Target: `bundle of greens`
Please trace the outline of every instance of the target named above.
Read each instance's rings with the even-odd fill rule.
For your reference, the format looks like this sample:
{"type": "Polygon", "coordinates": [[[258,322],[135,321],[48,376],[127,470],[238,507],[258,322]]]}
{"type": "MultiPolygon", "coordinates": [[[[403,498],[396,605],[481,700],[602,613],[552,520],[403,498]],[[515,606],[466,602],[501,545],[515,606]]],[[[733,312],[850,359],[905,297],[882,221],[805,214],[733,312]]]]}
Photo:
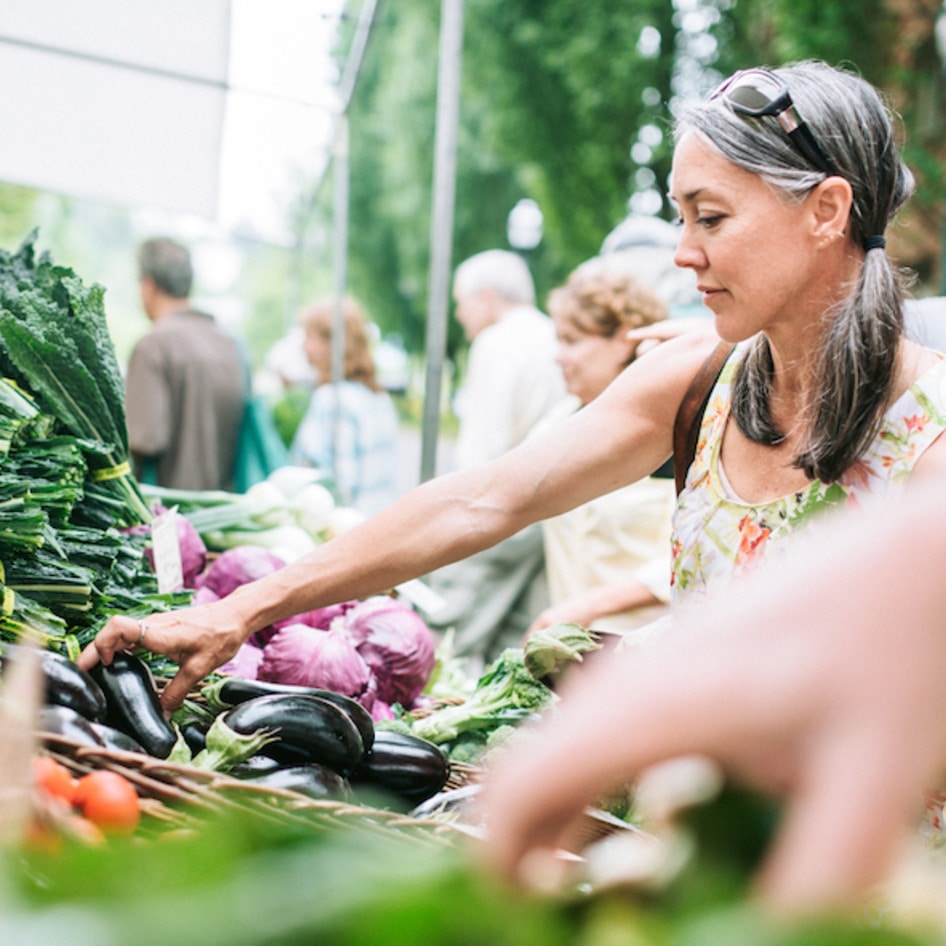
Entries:
{"type": "Polygon", "coordinates": [[[15,640],[27,636],[74,657],[113,613],[144,614],[187,604],[190,595],[160,595],[145,550],[152,513],[129,467],[123,383],[105,320],[102,287],[86,287],[72,271],[34,253],[35,231],[13,254],[0,250],[0,640],[15,640]]]}
{"type": "Polygon", "coordinates": [[[568,666],[574,663],[583,661],[583,653],[600,649],[602,645],[594,633],[575,623],[567,623],[553,625],[531,633],[524,644],[524,659],[526,667],[535,678],[541,680],[552,680],[568,666]]]}
{"type": "Polygon", "coordinates": [[[450,743],[467,733],[473,733],[485,740],[492,731],[511,725],[515,725],[545,709],[553,700],[553,692],[527,670],[521,648],[508,648],[494,661],[480,677],[468,698],[458,705],[447,705],[413,721],[409,731],[436,744],[450,743]]]}
{"type": "Polygon", "coordinates": [[[96,284],[86,287],[70,268],[53,265],[47,254],[35,257],[35,230],[13,255],[0,250],[0,372],[34,397],[40,412],[55,418],[60,429],[76,438],[84,446],[89,480],[117,502],[109,510],[112,525],[127,526],[150,522],[151,515],[128,464],[128,447],[124,403],[124,385],[104,313],[104,289],[96,284]]]}

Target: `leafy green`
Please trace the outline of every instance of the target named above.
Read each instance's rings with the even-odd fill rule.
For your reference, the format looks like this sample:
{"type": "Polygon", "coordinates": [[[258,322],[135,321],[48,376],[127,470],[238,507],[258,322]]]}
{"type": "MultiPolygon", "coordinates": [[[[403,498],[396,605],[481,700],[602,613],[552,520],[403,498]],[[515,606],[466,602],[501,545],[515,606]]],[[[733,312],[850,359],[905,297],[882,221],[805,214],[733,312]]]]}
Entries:
{"type": "MultiPolygon", "coordinates": [[[[812,916],[793,921],[762,912],[746,898],[746,880],[718,884],[712,897],[671,901],[625,889],[581,890],[535,897],[498,882],[479,867],[472,848],[454,836],[443,840],[400,819],[398,825],[373,819],[371,811],[308,808],[274,814],[251,810],[253,791],[244,787],[241,805],[228,807],[225,814],[203,816],[192,830],[166,832],[157,840],[116,838],[95,847],[69,841],[54,851],[42,847],[0,854],[0,942],[52,946],[65,942],[165,946],[169,943],[200,943],[209,946],[441,946],[611,946],[931,946],[942,943],[941,931],[909,928],[892,917],[843,914],[812,916]]],[[[706,874],[717,870],[711,858],[700,865],[706,874]]]]}
{"type": "Polygon", "coordinates": [[[128,467],[128,452],[123,383],[115,352],[107,327],[104,308],[104,290],[97,285],[86,287],[70,269],[53,265],[46,254],[35,258],[35,230],[13,255],[0,250],[0,370],[33,396],[42,411],[56,418],[61,427],[80,440],[101,444],[101,449],[90,449],[87,454],[91,479],[103,485],[123,503],[116,524],[127,525],[150,522],[151,514],[128,467]]]}
{"type": "Polygon", "coordinates": [[[602,646],[593,633],[576,623],[555,624],[537,631],[529,635],[524,645],[524,658],[527,669],[538,680],[559,672],[569,664],[582,661],[584,653],[598,649],[602,646]]]}
{"type": "Polygon", "coordinates": [[[535,679],[526,667],[522,648],[506,648],[479,679],[473,691],[465,701],[457,705],[447,705],[413,722],[412,729],[415,734],[438,744],[452,741],[462,733],[475,730],[490,731],[506,724],[519,722],[539,712],[551,703],[554,694],[547,686],[535,679]]]}

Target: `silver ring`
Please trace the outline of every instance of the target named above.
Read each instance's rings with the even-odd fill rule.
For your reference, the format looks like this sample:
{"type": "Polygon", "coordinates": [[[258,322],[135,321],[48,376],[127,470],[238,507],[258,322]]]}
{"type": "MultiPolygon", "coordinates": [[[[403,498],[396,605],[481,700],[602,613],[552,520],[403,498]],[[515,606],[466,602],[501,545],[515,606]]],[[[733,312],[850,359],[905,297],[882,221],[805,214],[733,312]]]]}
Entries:
{"type": "Polygon", "coordinates": [[[147,624],[144,620],[138,622],[140,633],[136,643],[141,644],[144,640],[148,629],[147,624]]]}

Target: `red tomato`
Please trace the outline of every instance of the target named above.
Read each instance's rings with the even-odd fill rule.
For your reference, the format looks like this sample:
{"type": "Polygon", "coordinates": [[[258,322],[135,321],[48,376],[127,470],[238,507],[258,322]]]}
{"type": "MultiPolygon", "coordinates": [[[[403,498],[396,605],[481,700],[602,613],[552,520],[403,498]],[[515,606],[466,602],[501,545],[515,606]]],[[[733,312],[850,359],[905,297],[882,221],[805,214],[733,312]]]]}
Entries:
{"type": "Polygon", "coordinates": [[[77,782],[67,767],[48,756],[35,756],[32,761],[32,772],[34,785],[47,794],[65,800],[68,804],[73,805],[77,782]]]}
{"type": "Polygon", "coordinates": [[[78,782],[75,795],[75,803],[85,817],[106,832],[115,833],[130,833],[138,824],[140,817],[139,797],[134,787],[122,774],[109,770],[97,770],[82,777],[78,782]]]}

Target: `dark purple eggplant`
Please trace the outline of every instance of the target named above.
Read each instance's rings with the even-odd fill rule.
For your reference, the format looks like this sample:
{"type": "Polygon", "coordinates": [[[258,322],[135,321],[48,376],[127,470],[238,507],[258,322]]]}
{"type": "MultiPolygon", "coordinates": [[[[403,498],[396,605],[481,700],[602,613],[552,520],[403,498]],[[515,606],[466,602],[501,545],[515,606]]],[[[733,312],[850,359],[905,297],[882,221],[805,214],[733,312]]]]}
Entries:
{"type": "Polygon", "coordinates": [[[366,752],[371,747],[374,737],[374,724],[371,716],[365,707],[350,697],[325,689],[264,681],[243,679],[238,677],[226,677],[216,687],[216,695],[221,702],[231,706],[237,705],[260,696],[273,695],[307,695],[322,698],[336,705],[347,713],[358,729],[366,752]]]}
{"type": "Polygon", "coordinates": [[[83,746],[92,748],[101,749],[105,747],[105,742],[94,729],[91,721],[69,707],[51,704],[41,707],[39,712],[38,725],[39,732],[57,735],[83,746]]]}
{"type": "Polygon", "coordinates": [[[351,792],[349,784],[346,778],[326,766],[315,763],[308,763],[299,765],[280,767],[241,779],[248,784],[283,790],[291,790],[315,799],[340,800],[349,799],[351,792]]]}
{"type": "Polygon", "coordinates": [[[271,772],[280,767],[284,767],[280,761],[264,754],[261,751],[229,769],[226,774],[236,778],[245,779],[271,772]]]}
{"type": "MultiPolygon", "coordinates": [[[[106,711],[106,701],[104,693],[90,674],[64,655],[48,650],[39,652],[44,684],[44,702],[69,707],[90,720],[99,721],[104,718],[106,711]]],[[[17,652],[23,649],[17,645],[5,644],[0,652],[0,672],[9,659],[15,660],[17,652]]]]}
{"type": "Polygon", "coordinates": [[[189,722],[181,727],[181,733],[188,748],[194,756],[207,748],[206,741],[206,737],[207,727],[195,722],[189,722]]]}
{"type": "Polygon", "coordinates": [[[90,672],[105,694],[107,705],[105,722],[135,739],[147,753],[163,759],[167,758],[177,741],[176,733],[164,715],[151,671],[143,660],[130,652],[117,651],[109,665],[97,664],[90,672]]]}
{"type": "Polygon", "coordinates": [[[146,754],[144,749],[134,738],[119,730],[106,724],[92,721],[90,724],[95,733],[99,736],[106,748],[146,754]]]}
{"type": "Polygon", "coordinates": [[[431,742],[410,734],[378,729],[373,747],[349,776],[352,786],[371,785],[384,789],[408,801],[416,804],[439,792],[447,782],[450,774],[449,760],[442,750],[431,742]]]}
{"type": "Polygon", "coordinates": [[[336,705],[321,698],[303,694],[271,694],[250,699],[225,712],[224,721],[234,731],[246,735],[265,729],[274,731],[279,737],[271,746],[286,746],[301,753],[307,761],[325,765],[342,775],[347,775],[361,760],[364,754],[364,745],[359,731],[348,715],[336,705]]]}

